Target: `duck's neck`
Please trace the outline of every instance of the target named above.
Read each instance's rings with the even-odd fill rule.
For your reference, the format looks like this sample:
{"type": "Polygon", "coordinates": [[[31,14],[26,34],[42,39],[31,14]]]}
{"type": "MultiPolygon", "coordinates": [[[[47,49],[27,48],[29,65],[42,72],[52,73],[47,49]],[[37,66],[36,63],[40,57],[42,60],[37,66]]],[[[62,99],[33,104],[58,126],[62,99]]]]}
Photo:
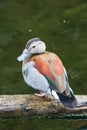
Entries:
{"type": "Polygon", "coordinates": [[[45,52],[41,53],[33,54],[27,57],[23,60],[23,65],[30,61],[33,57],[44,54],[45,53],[47,52],[45,52]]]}

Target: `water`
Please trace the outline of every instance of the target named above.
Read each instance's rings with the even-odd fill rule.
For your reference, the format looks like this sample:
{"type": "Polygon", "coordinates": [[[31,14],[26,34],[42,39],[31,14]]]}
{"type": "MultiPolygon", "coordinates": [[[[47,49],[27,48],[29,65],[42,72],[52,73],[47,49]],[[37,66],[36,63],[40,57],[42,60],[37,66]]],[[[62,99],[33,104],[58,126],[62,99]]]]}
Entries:
{"type": "MultiPolygon", "coordinates": [[[[33,93],[36,91],[31,88],[28,87],[23,80],[21,73],[21,63],[18,63],[16,59],[21,53],[25,45],[28,40],[29,39],[33,37],[39,37],[45,41],[47,46],[47,50],[51,51],[57,54],[62,60],[67,70],[69,77],[69,81],[72,88],[76,94],[87,94],[87,70],[86,72],[87,66],[87,1],[85,0],[72,0],[74,1],[66,0],[67,1],[61,0],[43,0],[45,1],[37,0],[4,0],[0,0],[0,68],[1,66],[0,73],[0,94],[26,94],[33,93]]],[[[87,121],[83,120],[71,120],[49,119],[34,119],[30,120],[28,119],[24,119],[18,120],[10,119],[2,120],[1,118],[0,123],[0,129],[3,130],[7,130],[11,129],[16,130],[30,129],[37,130],[37,129],[44,130],[44,129],[51,130],[63,130],[61,129],[70,130],[86,130],[87,128],[87,121]]]]}
{"type": "Polygon", "coordinates": [[[35,119],[31,120],[0,120],[0,129],[3,130],[64,130],[62,129],[67,130],[87,130],[87,121],[83,121],[81,120],[77,121],[69,120],[65,121],[67,120],[63,120],[53,119],[55,120],[50,119],[46,119],[42,120],[44,119],[38,120],[39,119],[35,119]]]}

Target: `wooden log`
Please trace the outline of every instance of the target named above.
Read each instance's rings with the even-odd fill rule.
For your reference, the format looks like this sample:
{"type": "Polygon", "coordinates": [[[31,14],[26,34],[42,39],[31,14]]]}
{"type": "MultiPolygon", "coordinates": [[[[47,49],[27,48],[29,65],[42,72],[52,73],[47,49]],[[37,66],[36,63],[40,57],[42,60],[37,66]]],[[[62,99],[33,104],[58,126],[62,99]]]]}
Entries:
{"type": "Polygon", "coordinates": [[[70,119],[75,118],[87,118],[87,95],[83,96],[85,95],[76,95],[76,97],[79,103],[81,104],[83,102],[86,104],[83,106],[79,106],[75,108],[68,108],[64,106],[59,102],[52,97],[50,96],[48,96],[44,98],[38,97],[34,95],[30,95],[32,94],[28,95],[1,95],[0,98],[0,118],[72,118],[70,119]]]}

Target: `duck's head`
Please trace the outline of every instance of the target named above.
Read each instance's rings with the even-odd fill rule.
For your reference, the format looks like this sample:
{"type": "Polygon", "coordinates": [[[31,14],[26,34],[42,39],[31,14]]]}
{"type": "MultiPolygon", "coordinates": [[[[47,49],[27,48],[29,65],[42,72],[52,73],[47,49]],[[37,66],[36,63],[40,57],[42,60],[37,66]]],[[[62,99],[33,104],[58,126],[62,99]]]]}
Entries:
{"type": "Polygon", "coordinates": [[[16,59],[19,61],[23,61],[25,58],[30,56],[36,54],[44,53],[46,49],[46,46],[44,42],[39,38],[33,38],[29,40],[26,45],[25,49],[24,49],[22,54],[16,59]]]}

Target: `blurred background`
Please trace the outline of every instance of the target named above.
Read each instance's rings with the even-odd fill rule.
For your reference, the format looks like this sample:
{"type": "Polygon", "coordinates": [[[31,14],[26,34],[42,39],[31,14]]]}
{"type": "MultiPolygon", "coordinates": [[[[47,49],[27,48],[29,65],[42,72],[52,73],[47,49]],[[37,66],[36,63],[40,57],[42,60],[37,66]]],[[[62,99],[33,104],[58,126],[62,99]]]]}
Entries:
{"type": "MultiPolygon", "coordinates": [[[[75,94],[83,94],[83,95],[87,94],[87,38],[87,1],[85,0],[72,0],[74,1],[68,0],[42,0],[6,0],[0,0],[0,68],[1,66],[0,73],[0,94],[28,94],[36,92],[37,91],[27,86],[23,79],[21,72],[21,65],[22,63],[17,62],[17,57],[21,54],[28,40],[34,37],[39,37],[45,42],[47,46],[47,50],[56,53],[61,59],[67,71],[71,88],[73,89],[75,94]]],[[[68,130],[72,129],[85,130],[87,129],[87,121],[83,120],[77,120],[73,121],[69,120],[51,119],[31,119],[33,120],[25,119],[26,120],[20,119],[22,120],[0,120],[0,130],[10,130],[8,129],[15,130],[21,130],[29,129],[38,130],[61,130],[63,129],[68,130]]]]}

